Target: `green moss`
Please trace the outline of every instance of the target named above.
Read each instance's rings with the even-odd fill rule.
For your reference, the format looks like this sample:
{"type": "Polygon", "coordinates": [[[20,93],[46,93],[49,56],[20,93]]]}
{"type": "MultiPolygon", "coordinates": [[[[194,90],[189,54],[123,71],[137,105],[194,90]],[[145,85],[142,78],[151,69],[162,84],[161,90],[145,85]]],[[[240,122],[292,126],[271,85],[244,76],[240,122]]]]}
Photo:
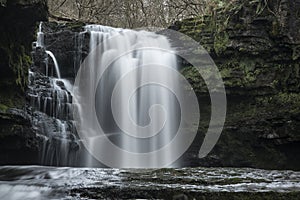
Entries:
{"type": "Polygon", "coordinates": [[[268,110],[275,110],[279,112],[277,109],[280,108],[280,112],[284,113],[285,112],[289,113],[290,114],[300,114],[300,94],[296,93],[281,92],[275,95],[261,97],[257,97],[256,100],[257,104],[262,106],[266,108],[266,112],[268,110]]]}
{"type": "MultiPolygon", "coordinates": [[[[264,103],[270,103],[280,105],[285,104],[298,105],[300,106],[300,94],[296,93],[285,93],[281,92],[276,95],[261,100],[264,100],[264,103]]],[[[300,109],[300,107],[298,108],[300,109]]]]}
{"type": "MultiPolygon", "coordinates": [[[[202,92],[206,90],[205,84],[201,76],[196,68],[189,66],[191,67],[186,67],[181,70],[182,75],[186,78],[191,85],[194,91],[197,92],[202,92]]],[[[190,88],[185,88],[188,89],[192,89],[190,88]]]]}
{"type": "Polygon", "coordinates": [[[5,105],[0,103],[0,111],[2,112],[6,112],[8,108],[9,107],[5,105]]]}
{"type": "MultiPolygon", "coordinates": [[[[181,27],[179,31],[191,37],[197,41],[199,41],[201,45],[203,45],[208,52],[214,51],[218,55],[225,51],[230,40],[229,36],[226,30],[231,17],[239,11],[242,7],[244,3],[240,1],[239,3],[235,3],[227,5],[219,5],[214,11],[192,19],[186,19],[181,22],[181,27]],[[209,36],[212,40],[212,45],[207,43],[211,43],[204,38],[203,39],[203,35],[209,36]],[[199,36],[201,32],[201,37],[199,36]]],[[[237,25],[241,26],[237,29],[243,28],[245,25],[239,24],[237,25]]]]}
{"type": "Polygon", "coordinates": [[[224,52],[227,48],[227,46],[229,42],[229,35],[224,31],[225,32],[220,32],[215,35],[214,40],[214,49],[216,53],[217,54],[219,55],[224,52]]]}
{"type": "Polygon", "coordinates": [[[255,69],[256,61],[257,60],[249,59],[242,59],[239,64],[241,69],[243,70],[244,74],[243,81],[243,85],[246,85],[244,86],[254,83],[257,79],[257,75],[259,74],[259,70],[257,69],[255,69]]]}
{"type": "Polygon", "coordinates": [[[24,91],[27,85],[28,81],[28,71],[31,64],[32,64],[31,57],[26,54],[24,46],[21,46],[15,45],[14,44],[9,46],[11,47],[8,49],[7,50],[9,58],[9,64],[13,71],[16,76],[16,78],[15,83],[19,86],[20,86],[23,91],[24,91]]]}
{"type": "Polygon", "coordinates": [[[75,31],[79,32],[83,30],[83,28],[86,24],[84,22],[76,21],[74,22],[70,22],[65,24],[64,26],[67,28],[73,30],[71,31],[75,31]]]}
{"type": "MultiPolygon", "coordinates": [[[[284,64],[280,64],[266,63],[262,59],[258,58],[240,57],[234,57],[224,60],[216,64],[223,79],[226,88],[253,88],[255,89],[260,87],[262,88],[266,88],[269,92],[297,90],[300,86],[300,81],[293,81],[299,79],[296,77],[300,77],[300,68],[297,63],[288,65],[284,64]],[[289,88],[283,87],[281,86],[285,86],[289,84],[289,88]]],[[[205,90],[201,87],[206,87],[202,79],[197,70],[191,67],[187,67],[182,70],[182,74],[189,80],[196,92],[205,90]]],[[[265,92],[261,90],[257,93],[253,93],[257,91],[251,91],[251,94],[262,94],[265,92]]],[[[204,69],[203,74],[208,75],[213,74],[209,71],[205,71],[204,69]]],[[[230,89],[226,91],[230,93],[230,89]]]]}
{"type": "Polygon", "coordinates": [[[274,37],[279,35],[280,31],[280,25],[277,19],[275,19],[272,23],[272,28],[270,34],[272,34],[270,35],[274,37]]]}
{"type": "Polygon", "coordinates": [[[298,46],[293,47],[293,48],[292,51],[293,49],[292,54],[292,59],[295,60],[299,59],[300,57],[300,45],[298,46]]]}
{"type": "Polygon", "coordinates": [[[231,72],[233,71],[229,68],[225,68],[220,71],[220,72],[223,79],[226,78],[230,78],[231,76],[231,72]]]}
{"type": "MultiPolygon", "coordinates": [[[[2,32],[0,39],[0,44],[2,51],[3,56],[6,56],[1,60],[6,61],[1,64],[5,66],[5,71],[9,73],[5,77],[10,76],[9,79],[16,85],[24,91],[27,87],[28,75],[28,70],[32,62],[30,53],[31,49],[31,44],[35,37],[34,28],[29,26],[25,28],[20,27],[16,27],[13,25],[8,27],[7,32],[2,32]],[[21,35],[20,31],[24,31],[21,35]]],[[[11,85],[11,83],[8,84],[11,85]]]]}

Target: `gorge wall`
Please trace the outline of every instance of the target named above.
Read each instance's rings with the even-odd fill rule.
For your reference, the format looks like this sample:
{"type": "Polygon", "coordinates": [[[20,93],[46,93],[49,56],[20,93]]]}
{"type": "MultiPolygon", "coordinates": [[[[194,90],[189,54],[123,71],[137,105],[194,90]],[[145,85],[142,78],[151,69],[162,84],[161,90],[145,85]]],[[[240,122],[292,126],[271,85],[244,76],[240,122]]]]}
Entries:
{"type": "MultiPolygon", "coordinates": [[[[195,165],[214,166],[221,166],[271,168],[282,168],[300,169],[300,96],[299,92],[300,80],[299,68],[300,54],[300,0],[277,0],[267,1],[255,0],[253,1],[238,1],[223,8],[215,11],[213,15],[184,20],[175,24],[172,28],[188,35],[197,41],[208,50],[219,69],[222,75],[225,85],[228,104],[226,122],[220,140],[208,157],[195,161],[195,165]]],[[[199,77],[196,70],[187,65],[181,72],[186,76],[198,94],[201,102],[207,96],[204,83],[199,77]]],[[[199,131],[200,136],[204,132],[207,123],[204,119],[199,131]]]]}
{"type": "Polygon", "coordinates": [[[27,113],[26,101],[26,94],[28,78],[28,70],[31,64],[31,44],[35,39],[38,22],[47,20],[48,16],[46,1],[42,0],[31,0],[27,1],[19,0],[1,0],[0,3],[0,64],[0,153],[0,164],[33,164],[37,162],[39,139],[36,135],[36,131],[31,127],[30,117],[27,113]]]}

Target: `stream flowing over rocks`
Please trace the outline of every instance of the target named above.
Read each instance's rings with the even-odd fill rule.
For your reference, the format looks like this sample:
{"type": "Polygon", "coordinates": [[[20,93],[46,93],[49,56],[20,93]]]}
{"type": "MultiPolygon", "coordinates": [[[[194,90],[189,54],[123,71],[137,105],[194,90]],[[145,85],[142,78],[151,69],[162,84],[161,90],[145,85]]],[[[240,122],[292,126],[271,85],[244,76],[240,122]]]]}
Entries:
{"type": "Polygon", "coordinates": [[[300,194],[300,172],[271,170],[273,171],[244,168],[193,168],[171,169],[118,169],[84,168],[63,168],[32,166],[6,166],[0,168],[0,198],[5,200],[12,199],[16,200],[47,199],[96,199],[109,198],[136,199],[140,198],[155,199],[190,199],[194,198],[199,199],[267,199],[298,199],[300,194]]]}

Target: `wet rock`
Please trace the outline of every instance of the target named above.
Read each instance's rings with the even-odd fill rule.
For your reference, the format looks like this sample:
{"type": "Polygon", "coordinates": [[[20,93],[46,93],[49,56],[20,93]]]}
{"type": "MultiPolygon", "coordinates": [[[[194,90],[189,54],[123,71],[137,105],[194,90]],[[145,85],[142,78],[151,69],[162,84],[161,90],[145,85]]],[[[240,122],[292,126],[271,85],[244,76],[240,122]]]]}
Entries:
{"type": "MultiPolygon", "coordinates": [[[[69,23],[64,24],[53,22],[45,23],[41,26],[45,36],[45,48],[50,51],[54,54],[60,67],[61,75],[64,78],[74,78],[76,74],[81,61],[85,58],[88,52],[89,48],[88,42],[80,43],[84,38],[88,40],[88,36],[87,33],[79,33],[84,31],[84,24],[79,22],[69,23]]],[[[52,62],[49,62],[49,68],[53,68],[54,66],[52,62]]]]}
{"type": "Polygon", "coordinates": [[[21,110],[14,109],[6,113],[0,113],[0,165],[7,164],[38,164],[38,151],[40,147],[41,143],[41,138],[36,135],[36,131],[32,128],[30,119],[28,117],[27,113],[21,110]]]}
{"type": "Polygon", "coordinates": [[[37,164],[38,160],[38,151],[41,138],[36,135],[36,131],[31,126],[30,118],[27,113],[25,93],[28,80],[28,70],[31,63],[30,53],[31,49],[31,44],[35,37],[35,30],[38,21],[47,20],[48,13],[47,8],[46,1],[42,0],[37,0],[25,1],[21,0],[7,1],[5,0],[0,2],[0,21],[1,25],[0,30],[0,139],[0,164],[37,164]]]}
{"type": "MultiPolygon", "coordinates": [[[[218,144],[206,158],[193,160],[193,165],[212,166],[223,166],[271,168],[279,168],[300,169],[300,149],[295,146],[300,146],[300,122],[299,118],[300,108],[300,99],[299,52],[300,34],[299,30],[300,20],[297,12],[300,8],[300,1],[276,0],[274,1],[238,1],[227,7],[219,10],[213,16],[206,16],[200,19],[189,19],[178,22],[171,28],[186,34],[196,40],[208,51],[218,67],[224,82],[227,95],[227,115],[224,129],[218,144]]],[[[210,108],[210,101],[202,98],[209,95],[204,82],[188,63],[181,71],[191,84],[202,102],[200,106],[201,114],[200,129],[196,141],[190,149],[188,155],[197,155],[209,122],[210,108]]]]}

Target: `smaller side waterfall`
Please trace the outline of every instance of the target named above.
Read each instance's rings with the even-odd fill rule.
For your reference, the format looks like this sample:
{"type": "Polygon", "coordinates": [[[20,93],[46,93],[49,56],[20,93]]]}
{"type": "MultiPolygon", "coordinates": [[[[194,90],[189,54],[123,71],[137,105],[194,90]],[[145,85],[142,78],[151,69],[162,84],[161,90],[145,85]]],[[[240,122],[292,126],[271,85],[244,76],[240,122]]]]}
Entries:
{"type": "MultiPolygon", "coordinates": [[[[45,52],[51,57],[54,63],[56,73],[59,79],[61,79],[61,77],[59,67],[56,59],[54,55],[51,51],[46,50],[45,52]]],[[[46,69],[46,76],[48,72],[47,71],[49,70],[46,69]]]]}
{"type": "Polygon", "coordinates": [[[39,27],[37,35],[37,39],[36,46],[41,47],[45,46],[44,45],[44,33],[42,31],[42,23],[43,25],[42,21],[39,25],[39,27]]]}
{"type": "Polygon", "coordinates": [[[46,49],[44,38],[44,34],[42,31],[43,24],[40,22],[37,40],[33,45],[33,54],[39,54],[38,57],[45,60],[38,62],[43,64],[42,70],[33,64],[29,72],[29,86],[28,95],[31,103],[32,111],[32,121],[38,133],[40,134],[44,141],[40,156],[41,164],[46,165],[66,166],[75,165],[77,158],[77,154],[79,147],[76,139],[75,130],[72,119],[72,95],[70,91],[72,91],[72,85],[68,79],[62,79],[59,66],[54,54],[50,51],[46,49]],[[51,58],[54,64],[54,69],[55,73],[49,73],[48,56],[51,58]]]}

